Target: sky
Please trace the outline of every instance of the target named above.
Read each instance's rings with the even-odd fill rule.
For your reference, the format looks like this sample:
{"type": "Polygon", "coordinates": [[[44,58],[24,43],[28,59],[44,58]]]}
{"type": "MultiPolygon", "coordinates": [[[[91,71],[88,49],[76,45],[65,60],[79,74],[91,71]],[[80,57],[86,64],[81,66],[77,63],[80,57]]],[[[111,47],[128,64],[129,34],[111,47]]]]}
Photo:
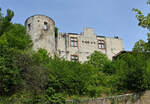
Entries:
{"type": "Polygon", "coordinates": [[[148,5],[146,3],[147,0],[0,0],[0,7],[5,15],[8,8],[14,11],[15,15],[13,19],[14,24],[15,23],[19,23],[24,25],[25,20],[29,17],[36,14],[40,14],[48,16],[52,18],[55,22],[59,30],[59,32],[72,33],[81,33],[85,27],[89,27],[94,29],[94,32],[98,35],[109,37],[112,37],[117,36],[123,40],[123,43],[124,49],[130,51],[133,47],[135,43],[136,42],[141,39],[146,41],[147,39],[147,30],[142,28],[138,26],[138,22],[136,18],[136,13],[132,11],[132,8],[137,8],[141,10],[144,14],[148,13],[150,9],[148,5]]]}

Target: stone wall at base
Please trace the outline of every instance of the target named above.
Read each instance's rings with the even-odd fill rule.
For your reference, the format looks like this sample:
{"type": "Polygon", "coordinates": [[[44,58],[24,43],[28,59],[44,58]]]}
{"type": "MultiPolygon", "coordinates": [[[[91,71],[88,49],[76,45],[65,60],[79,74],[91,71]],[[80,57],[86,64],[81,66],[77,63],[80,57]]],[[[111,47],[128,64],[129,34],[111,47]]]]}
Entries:
{"type": "Polygon", "coordinates": [[[150,104],[150,91],[145,91],[147,92],[132,94],[127,94],[115,96],[103,98],[95,98],[80,100],[67,100],[66,103],[69,104],[150,104]]]}

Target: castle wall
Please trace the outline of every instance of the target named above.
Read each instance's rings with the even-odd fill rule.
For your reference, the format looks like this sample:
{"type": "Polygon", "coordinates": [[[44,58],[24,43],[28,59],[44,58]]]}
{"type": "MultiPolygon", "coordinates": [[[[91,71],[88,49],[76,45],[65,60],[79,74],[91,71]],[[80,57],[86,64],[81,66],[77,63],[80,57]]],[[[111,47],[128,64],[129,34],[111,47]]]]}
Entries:
{"type": "Polygon", "coordinates": [[[71,56],[73,55],[77,56],[79,61],[83,62],[87,60],[87,57],[91,55],[94,51],[99,51],[107,55],[110,60],[112,60],[112,57],[116,54],[123,50],[123,47],[122,40],[118,38],[109,38],[100,36],[96,36],[96,34],[94,34],[94,30],[90,28],[85,28],[83,33],[81,34],[76,34],[72,33],[66,34],[59,34],[58,39],[58,49],[62,52],[59,52],[61,57],[63,57],[68,60],[71,60],[71,56]],[[71,40],[72,38],[76,38],[77,40],[77,46],[75,46],[75,47],[70,44],[72,43],[71,40]],[[105,42],[99,47],[99,41],[105,42]]]}
{"type": "Polygon", "coordinates": [[[57,46],[58,44],[57,49],[57,53],[59,56],[60,57],[64,58],[68,60],[69,60],[69,46],[70,48],[69,43],[69,36],[67,34],[59,33],[57,40],[58,40],[57,46]]]}
{"type": "Polygon", "coordinates": [[[83,33],[80,37],[79,42],[79,49],[80,53],[79,58],[80,56],[80,61],[86,61],[88,56],[89,56],[95,51],[93,50],[97,50],[97,41],[95,33],[94,35],[94,30],[91,28],[85,28],[83,33]]]}
{"type": "Polygon", "coordinates": [[[102,36],[97,36],[92,28],[85,28],[83,32],[84,33],[79,34],[73,33],[58,33],[58,35],[59,36],[55,37],[55,24],[53,20],[49,17],[41,15],[35,15],[30,17],[26,20],[25,25],[27,31],[31,37],[33,42],[33,48],[34,50],[38,50],[39,48],[43,48],[47,50],[50,54],[52,56],[56,53],[61,57],[65,58],[66,60],[70,60],[74,61],[77,60],[81,62],[82,62],[86,61],[88,56],[89,56],[95,51],[99,51],[107,55],[109,59],[113,60],[112,59],[112,57],[124,49],[123,48],[122,40],[116,37],[117,38],[109,38],[102,36]]]}
{"type": "Polygon", "coordinates": [[[88,99],[72,100],[66,100],[66,103],[69,104],[150,104],[150,98],[149,100],[150,96],[150,91],[146,91],[141,93],[127,94],[121,95],[108,97],[104,98],[94,98],[88,99]]]}
{"type": "Polygon", "coordinates": [[[116,55],[118,53],[123,50],[123,44],[121,39],[115,38],[106,38],[106,51],[107,49],[106,53],[108,57],[108,58],[112,60],[112,57],[116,55]]]}
{"type": "Polygon", "coordinates": [[[38,50],[39,48],[43,48],[47,50],[51,55],[53,55],[55,51],[55,25],[54,21],[50,18],[46,16],[40,15],[34,15],[36,16],[32,16],[27,19],[25,23],[25,28],[26,26],[27,31],[31,37],[33,42],[33,48],[34,50],[38,50]]]}

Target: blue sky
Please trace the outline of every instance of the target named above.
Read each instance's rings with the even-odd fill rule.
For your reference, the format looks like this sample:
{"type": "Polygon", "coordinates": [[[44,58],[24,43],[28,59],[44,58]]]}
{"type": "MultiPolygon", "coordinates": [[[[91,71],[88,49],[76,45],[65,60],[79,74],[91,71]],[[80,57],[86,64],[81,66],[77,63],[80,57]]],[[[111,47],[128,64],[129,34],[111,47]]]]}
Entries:
{"type": "Polygon", "coordinates": [[[24,24],[24,21],[30,16],[37,14],[41,14],[46,15],[50,17],[55,21],[56,25],[59,29],[59,32],[73,32],[78,33],[82,32],[84,27],[89,27],[94,28],[96,34],[105,36],[110,37],[119,36],[122,40],[123,38],[123,43],[125,50],[131,50],[133,47],[136,41],[140,39],[146,40],[147,36],[147,34],[146,36],[147,30],[142,28],[138,26],[138,22],[135,17],[136,14],[132,11],[132,8],[137,8],[141,10],[145,13],[148,13],[150,9],[149,8],[146,3],[147,0],[0,0],[0,8],[2,8],[3,13],[6,13],[6,9],[9,8],[15,12],[15,15],[12,22],[24,24]]]}

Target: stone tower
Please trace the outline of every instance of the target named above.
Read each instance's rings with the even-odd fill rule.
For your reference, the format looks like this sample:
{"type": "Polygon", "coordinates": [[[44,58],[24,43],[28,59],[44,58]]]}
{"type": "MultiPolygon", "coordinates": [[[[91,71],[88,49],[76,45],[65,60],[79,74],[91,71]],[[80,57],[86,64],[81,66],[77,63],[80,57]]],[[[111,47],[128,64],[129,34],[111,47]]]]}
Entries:
{"type": "Polygon", "coordinates": [[[47,50],[50,54],[50,55],[54,56],[53,55],[55,51],[55,23],[50,17],[42,15],[36,15],[29,17],[25,22],[25,26],[28,34],[31,36],[33,43],[33,48],[34,50],[38,50],[39,48],[43,48],[47,50]]]}

